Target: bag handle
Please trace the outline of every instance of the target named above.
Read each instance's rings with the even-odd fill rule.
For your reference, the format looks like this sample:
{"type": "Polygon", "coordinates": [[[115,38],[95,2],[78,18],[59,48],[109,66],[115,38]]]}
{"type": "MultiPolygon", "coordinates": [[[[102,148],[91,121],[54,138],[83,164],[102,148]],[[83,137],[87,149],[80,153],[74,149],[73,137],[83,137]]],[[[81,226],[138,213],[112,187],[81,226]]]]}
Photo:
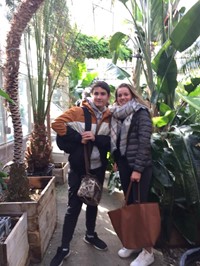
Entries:
{"type": "MultiPolygon", "coordinates": [[[[84,144],[84,153],[85,167],[86,173],[88,173],[90,168],[90,158],[92,151],[92,145],[91,141],[87,141],[89,142],[86,144],[84,144]]],[[[88,109],[89,108],[83,107],[81,107],[83,110],[85,118],[85,131],[89,131],[91,130],[91,126],[92,122],[91,114],[88,109]]],[[[100,127],[100,124],[98,124],[96,128],[96,132],[95,134],[96,136],[100,127]]]]}
{"type": "MultiPolygon", "coordinates": [[[[133,181],[130,181],[127,192],[126,191],[125,200],[125,205],[127,205],[129,196],[132,188],[132,185],[133,181]]],[[[140,181],[138,184],[138,203],[140,203],[140,181]]]]}
{"type": "MultiPolygon", "coordinates": [[[[84,153],[85,169],[87,174],[89,172],[90,164],[90,160],[89,160],[91,153],[91,146],[89,141],[87,144],[84,144],[84,153]]],[[[80,107],[83,109],[85,120],[85,131],[90,131],[91,129],[91,114],[88,109],[89,108],[84,107],[80,107]]]]}
{"type": "Polygon", "coordinates": [[[91,129],[91,114],[88,109],[89,108],[84,107],[80,107],[83,109],[85,120],[85,131],[90,131],[91,129]]]}
{"type": "Polygon", "coordinates": [[[84,144],[84,155],[85,165],[86,175],[89,171],[90,167],[90,162],[91,150],[91,146],[89,141],[87,144],[84,144]]]}

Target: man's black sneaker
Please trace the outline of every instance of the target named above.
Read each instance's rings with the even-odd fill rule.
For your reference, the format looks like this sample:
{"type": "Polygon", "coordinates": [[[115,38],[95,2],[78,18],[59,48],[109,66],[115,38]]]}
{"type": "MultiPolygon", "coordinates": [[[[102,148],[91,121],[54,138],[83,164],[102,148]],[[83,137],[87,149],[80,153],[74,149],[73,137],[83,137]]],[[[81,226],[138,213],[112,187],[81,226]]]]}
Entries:
{"type": "Polygon", "coordinates": [[[100,250],[104,251],[102,250],[107,250],[107,246],[105,242],[100,239],[97,234],[97,233],[92,234],[94,235],[87,235],[87,233],[83,240],[88,244],[89,244],[93,245],[96,249],[100,250]]]}
{"type": "Polygon", "coordinates": [[[62,247],[58,247],[56,255],[55,255],[50,264],[50,266],[61,266],[63,264],[63,260],[67,258],[70,254],[70,250],[68,249],[63,249],[62,247]]]}

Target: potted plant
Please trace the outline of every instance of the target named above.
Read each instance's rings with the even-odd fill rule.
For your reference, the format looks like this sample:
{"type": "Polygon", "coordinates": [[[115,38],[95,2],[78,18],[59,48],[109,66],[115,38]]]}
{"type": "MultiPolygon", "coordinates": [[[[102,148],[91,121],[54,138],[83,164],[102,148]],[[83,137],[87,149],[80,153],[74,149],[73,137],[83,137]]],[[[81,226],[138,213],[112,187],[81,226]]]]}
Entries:
{"type": "Polygon", "coordinates": [[[57,213],[56,202],[55,181],[55,177],[45,176],[40,176],[36,177],[31,177],[27,178],[29,187],[29,195],[30,199],[25,201],[20,200],[16,202],[4,201],[0,203],[0,213],[7,213],[13,216],[16,212],[18,213],[27,212],[27,224],[28,240],[30,247],[30,258],[32,262],[39,262],[41,261],[48,246],[50,240],[55,228],[56,224],[57,213]]]}
{"type": "Polygon", "coordinates": [[[50,118],[50,108],[52,96],[54,91],[57,87],[62,86],[63,80],[66,80],[66,76],[62,72],[63,69],[72,49],[74,41],[67,43],[63,43],[63,37],[67,41],[72,31],[68,17],[68,10],[66,6],[66,1],[53,1],[44,1],[44,7],[35,15],[34,15],[28,29],[25,33],[25,49],[28,78],[33,114],[33,130],[27,142],[25,157],[27,166],[27,170],[30,175],[52,175],[52,171],[54,167],[51,159],[52,153],[51,137],[50,118]],[[32,65],[37,69],[37,80],[35,77],[31,68],[32,65]],[[36,49],[31,49],[34,44],[36,49]],[[34,66],[34,62],[36,57],[36,65],[34,66]]]}

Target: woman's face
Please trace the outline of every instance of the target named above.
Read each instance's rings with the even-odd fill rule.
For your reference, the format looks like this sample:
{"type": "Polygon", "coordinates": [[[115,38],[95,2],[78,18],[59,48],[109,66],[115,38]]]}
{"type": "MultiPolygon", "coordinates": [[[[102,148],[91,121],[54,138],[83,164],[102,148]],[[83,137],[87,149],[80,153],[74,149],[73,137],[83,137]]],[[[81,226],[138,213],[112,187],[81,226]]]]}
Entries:
{"type": "Polygon", "coordinates": [[[117,102],[120,106],[125,104],[132,99],[132,95],[128,88],[124,87],[120,87],[122,88],[118,88],[117,93],[117,102]]]}

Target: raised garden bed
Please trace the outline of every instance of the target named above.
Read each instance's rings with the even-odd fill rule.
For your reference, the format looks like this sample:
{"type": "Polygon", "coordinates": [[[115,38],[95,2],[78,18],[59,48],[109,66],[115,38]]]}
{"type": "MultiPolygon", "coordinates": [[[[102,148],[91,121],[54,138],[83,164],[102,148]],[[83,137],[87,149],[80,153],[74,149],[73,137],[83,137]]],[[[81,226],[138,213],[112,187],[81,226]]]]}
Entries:
{"type": "Polygon", "coordinates": [[[29,248],[27,232],[27,215],[28,214],[24,213],[19,215],[3,214],[0,217],[1,224],[0,241],[0,265],[3,266],[24,266],[29,264],[29,248]],[[1,220],[6,219],[5,223],[1,220]]]}
{"type": "MultiPolygon", "coordinates": [[[[41,261],[48,246],[50,240],[54,231],[56,223],[57,210],[56,205],[55,182],[55,177],[45,176],[40,176],[36,177],[29,177],[29,182],[30,188],[40,190],[41,192],[36,199],[31,201],[25,202],[0,202],[0,214],[6,212],[10,214],[14,214],[18,213],[27,212],[27,220],[28,228],[27,226],[28,234],[28,240],[30,248],[30,261],[37,263],[41,261]]],[[[17,249],[15,253],[18,253],[17,249]]]]}
{"type": "Polygon", "coordinates": [[[53,164],[55,165],[55,166],[53,170],[53,177],[54,175],[56,179],[56,183],[60,184],[64,184],[67,180],[67,176],[69,167],[69,163],[68,162],[64,162],[60,163],[58,162],[53,164]]]}

